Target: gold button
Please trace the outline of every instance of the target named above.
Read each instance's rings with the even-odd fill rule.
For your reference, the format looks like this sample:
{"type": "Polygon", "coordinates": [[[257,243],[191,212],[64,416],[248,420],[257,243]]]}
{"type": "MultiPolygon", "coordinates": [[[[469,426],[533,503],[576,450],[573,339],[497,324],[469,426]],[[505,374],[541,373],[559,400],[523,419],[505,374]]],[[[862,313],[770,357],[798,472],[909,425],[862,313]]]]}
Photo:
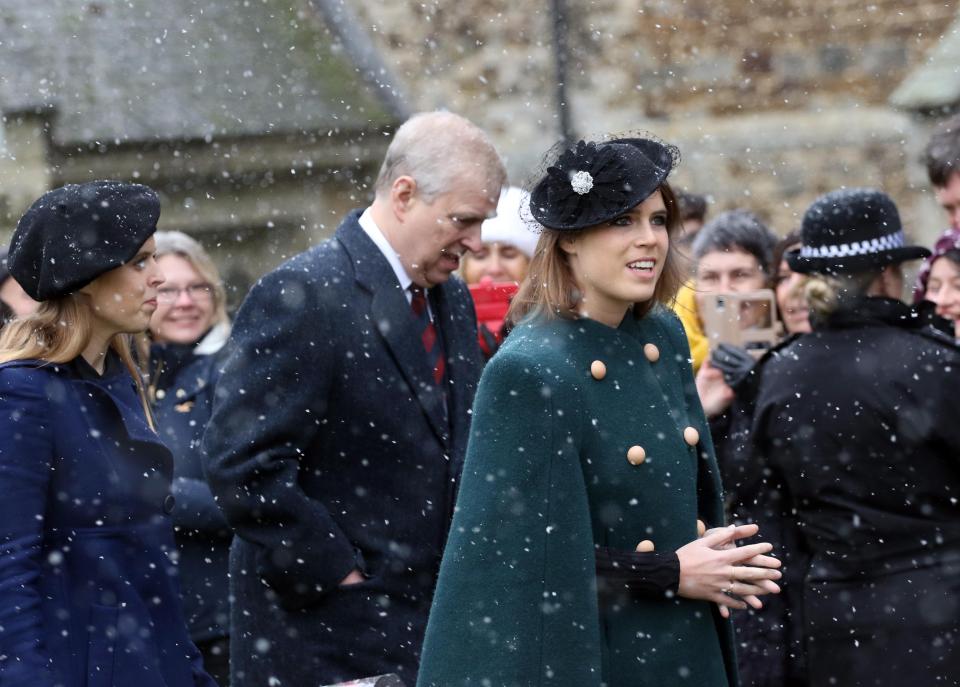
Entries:
{"type": "Polygon", "coordinates": [[[657,346],[651,343],[644,344],[644,353],[649,362],[656,362],[659,360],[660,354],[659,350],[657,346]]]}
{"type": "Polygon", "coordinates": [[[646,457],[645,451],[640,445],[634,445],[627,450],[627,460],[633,465],[640,465],[645,461],[646,457]]]}
{"type": "Polygon", "coordinates": [[[607,371],[606,366],[601,360],[596,360],[591,363],[590,370],[591,374],[595,379],[600,380],[604,379],[606,375],[607,371]]]}
{"type": "Polygon", "coordinates": [[[695,446],[698,444],[700,436],[698,430],[691,426],[689,426],[684,429],[683,434],[684,439],[687,444],[691,446],[695,446]]]}
{"type": "Polygon", "coordinates": [[[655,550],[655,544],[650,540],[642,540],[637,546],[635,551],[643,553],[646,552],[651,552],[655,550]]]}
{"type": "Polygon", "coordinates": [[[697,522],[697,529],[698,537],[702,537],[705,533],[707,528],[705,524],[702,520],[698,519],[697,522]]]}

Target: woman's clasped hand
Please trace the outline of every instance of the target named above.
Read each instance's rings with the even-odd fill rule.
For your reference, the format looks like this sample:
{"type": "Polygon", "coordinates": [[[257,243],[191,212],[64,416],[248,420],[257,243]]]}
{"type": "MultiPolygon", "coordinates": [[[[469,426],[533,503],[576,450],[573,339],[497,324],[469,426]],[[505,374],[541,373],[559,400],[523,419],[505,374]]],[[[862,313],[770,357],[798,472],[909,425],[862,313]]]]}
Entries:
{"type": "Polygon", "coordinates": [[[730,609],[745,609],[748,605],[756,609],[763,608],[759,597],[766,594],[779,593],[780,588],[774,580],[780,579],[782,574],[778,569],[781,565],[781,561],[769,555],[773,548],[769,541],[738,546],[737,541],[757,535],[759,528],[754,524],[709,529],[701,537],[683,546],[676,552],[680,562],[680,578],[678,592],[681,597],[711,601],[717,603],[722,617],[729,617],[730,609]]]}

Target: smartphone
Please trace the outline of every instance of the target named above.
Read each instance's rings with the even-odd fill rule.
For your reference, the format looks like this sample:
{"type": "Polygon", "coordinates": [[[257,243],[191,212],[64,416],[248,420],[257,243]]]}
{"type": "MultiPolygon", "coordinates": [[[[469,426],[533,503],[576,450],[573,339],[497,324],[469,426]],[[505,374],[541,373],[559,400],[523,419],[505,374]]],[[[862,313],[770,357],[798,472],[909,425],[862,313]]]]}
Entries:
{"type": "Polygon", "coordinates": [[[754,357],[758,359],[780,340],[779,323],[776,313],[776,301],[774,292],[770,288],[740,293],[723,293],[703,294],[698,297],[700,316],[706,334],[712,348],[720,343],[726,343],[743,348],[754,357]]]}

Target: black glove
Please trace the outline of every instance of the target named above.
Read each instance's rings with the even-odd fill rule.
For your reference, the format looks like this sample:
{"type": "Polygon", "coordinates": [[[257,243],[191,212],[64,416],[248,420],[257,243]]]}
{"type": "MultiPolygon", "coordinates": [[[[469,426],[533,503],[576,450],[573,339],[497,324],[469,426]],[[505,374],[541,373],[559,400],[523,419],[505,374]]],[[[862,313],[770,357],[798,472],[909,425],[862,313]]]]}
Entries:
{"type": "Polygon", "coordinates": [[[711,349],[710,364],[722,372],[725,383],[735,391],[749,376],[756,362],[754,358],[743,348],[725,343],[721,343],[711,349]]]}

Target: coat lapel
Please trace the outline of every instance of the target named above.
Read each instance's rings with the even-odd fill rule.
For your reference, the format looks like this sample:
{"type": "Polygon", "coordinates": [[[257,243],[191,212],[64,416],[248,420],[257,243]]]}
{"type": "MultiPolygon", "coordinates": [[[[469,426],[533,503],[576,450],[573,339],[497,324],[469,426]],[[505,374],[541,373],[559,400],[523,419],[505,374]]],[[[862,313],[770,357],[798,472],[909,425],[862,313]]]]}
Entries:
{"type": "Polygon", "coordinates": [[[399,369],[413,391],[434,432],[446,446],[449,441],[449,433],[443,389],[435,384],[421,342],[421,334],[408,302],[391,267],[376,245],[368,237],[358,223],[359,211],[353,211],[337,230],[336,236],[352,258],[357,283],[371,294],[371,317],[399,369]]]}
{"type": "Polygon", "coordinates": [[[129,438],[135,441],[156,444],[166,447],[158,435],[151,429],[146,420],[143,407],[132,383],[129,379],[115,377],[100,381],[78,380],[77,384],[82,384],[94,389],[108,398],[118,410],[124,427],[129,438]]]}

